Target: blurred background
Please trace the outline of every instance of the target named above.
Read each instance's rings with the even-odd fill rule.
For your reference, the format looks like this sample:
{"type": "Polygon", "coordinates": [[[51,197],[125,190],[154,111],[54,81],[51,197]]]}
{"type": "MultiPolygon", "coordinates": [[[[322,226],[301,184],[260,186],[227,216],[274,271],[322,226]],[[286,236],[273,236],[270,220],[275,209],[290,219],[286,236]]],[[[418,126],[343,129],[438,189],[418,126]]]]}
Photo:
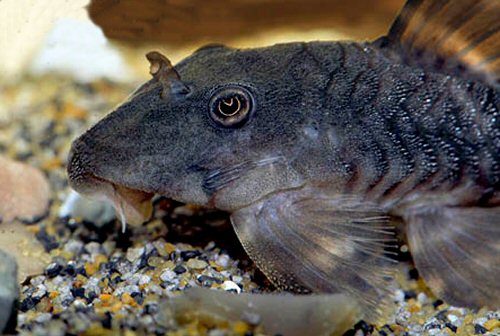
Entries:
{"type": "Polygon", "coordinates": [[[128,81],[141,80],[147,76],[147,66],[142,55],[149,49],[161,49],[174,63],[201,45],[215,42],[237,47],[250,47],[267,45],[282,42],[308,40],[337,40],[342,39],[371,40],[385,33],[404,1],[398,0],[216,0],[209,1],[199,0],[74,0],[70,1],[60,0],[0,0],[0,82],[14,82],[25,74],[64,73],[84,82],[103,77],[118,81],[128,81]]]}

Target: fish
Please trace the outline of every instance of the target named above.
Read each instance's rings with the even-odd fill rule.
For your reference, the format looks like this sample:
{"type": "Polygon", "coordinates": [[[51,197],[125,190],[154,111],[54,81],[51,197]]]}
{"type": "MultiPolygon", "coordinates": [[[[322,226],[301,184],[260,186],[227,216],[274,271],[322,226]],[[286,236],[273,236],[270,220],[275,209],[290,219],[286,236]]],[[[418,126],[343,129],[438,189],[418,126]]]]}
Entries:
{"type": "Polygon", "coordinates": [[[336,41],[297,42],[258,48],[238,49],[218,44],[205,45],[174,66],[168,58],[155,50],[147,54],[152,78],[137,88],[123,103],[74,141],[69,154],[67,170],[71,187],[81,194],[112,200],[124,224],[142,224],[152,213],[151,199],[157,195],[230,213],[231,224],[248,255],[278,289],[299,294],[339,292],[363,303],[369,317],[381,314],[389,298],[395,263],[396,232],[402,231],[419,274],[435,295],[454,306],[500,308],[500,8],[499,0],[408,0],[386,35],[370,42],[336,41]]]}

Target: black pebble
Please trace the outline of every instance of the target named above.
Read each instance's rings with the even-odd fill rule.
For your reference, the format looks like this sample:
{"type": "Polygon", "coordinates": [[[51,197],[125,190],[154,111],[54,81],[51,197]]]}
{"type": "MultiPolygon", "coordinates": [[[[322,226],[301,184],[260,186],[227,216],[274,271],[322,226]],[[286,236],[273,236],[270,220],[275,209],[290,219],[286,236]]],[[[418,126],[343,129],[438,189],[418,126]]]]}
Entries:
{"type": "Polygon", "coordinates": [[[407,300],[411,299],[415,299],[417,296],[416,292],[412,290],[407,290],[409,291],[404,291],[404,299],[407,300]]]}
{"type": "Polygon", "coordinates": [[[433,307],[436,308],[443,304],[444,302],[441,300],[439,299],[434,302],[433,303],[433,307]]]}
{"type": "Polygon", "coordinates": [[[354,328],[357,330],[362,330],[365,334],[372,333],[374,329],[374,327],[370,325],[363,320],[360,321],[354,325],[354,328]]]}
{"type": "Polygon", "coordinates": [[[117,276],[113,278],[112,278],[111,282],[115,285],[121,282],[123,282],[123,278],[122,280],[121,276],[117,276]]]}
{"type": "Polygon", "coordinates": [[[22,312],[26,312],[29,310],[33,309],[40,301],[40,300],[41,299],[37,298],[28,297],[20,303],[20,307],[19,308],[22,312]]]}
{"type": "Polygon", "coordinates": [[[446,328],[447,327],[454,332],[456,332],[457,328],[456,326],[448,322],[446,323],[445,324],[446,328]]]}
{"type": "Polygon", "coordinates": [[[485,334],[487,331],[488,330],[484,327],[478,324],[475,324],[474,326],[475,334],[485,334]]]}
{"type": "Polygon", "coordinates": [[[414,268],[410,270],[408,274],[409,274],[409,278],[414,280],[418,280],[419,278],[419,273],[417,269],[415,268],[414,268]]]}
{"type": "Polygon", "coordinates": [[[437,319],[441,321],[445,321],[447,320],[447,316],[446,316],[448,312],[447,310],[442,310],[444,311],[441,311],[434,316],[437,319]]]}
{"type": "Polygon", "coordinates": [[[73,288],[72,287],[71,292],[75,298],[77,297],[81,298],[85,298],[85,289],[83,288],[73,288]]]}
{"type": "Polygon", "coordinates": [[[180,253],[180,257],[185,261],[186,261],[193,258],[197,257],[201,255],[201,252],[199,251],[194,250],[192,251],[181,251],[180,253]]]}
{"type": "Polygon", "coordinates": [[[131,295],[134,300],[140,305],[142,305],[144,301],[144,297],[143,297],[142,293],[137,292],[133,292],[131,295]]]}
{"type": "Polygon", "coordinates": [[[63,269],[63,266],[58,263],[52,262],[54,263],[49,264],[45,271],[46,275],[50,278],[53,278],[60,274],[63,269]]]}
{"type": "Polygon", "coordinates": [[[186,272],[186,268],[181,265],[177,265],[173,270],[176,274],[181,274],[186,272]]]}
{"type": "Polygon", "coordinates": [[[35,234],[35,236],[37,239],[43,246],[46,252],[49,252],[54,249],[59,247],[59,243],[56,241],[55,237],[50,236],[46,231],[44,228],[35,234]]]}
{"type": "Polygon", "coordinates": [[[67,275],[72,276],[72,277],[76,275],[76,271],[75,266],[74,264],[69,264],[64,268],[63,273],[63,275],[67,275]]]}
{"type": "Polygon", "coordinates": [[[112,317],[110,312],[106,312],[105,315],[105,316],[101,321],[102,327],[106,329],[111,329],[112,325],[112,317]]]}
{"type": "Polygon", "coordinates": [[[87,301],[89,304],[93,302],[93,300],[97,298],[98,296],[95,292],[91,291],[92,292],[87,293],[87,301]]]}
{"type": "Polygon", "coordinates": [[[202,286],[207,287],[211,287],[214,282],[218,284],[222,284],[223,282],[223,281],[214,277],[212,277],[204,275],[200,275],[197,279],[197,280],[202,286]]]}

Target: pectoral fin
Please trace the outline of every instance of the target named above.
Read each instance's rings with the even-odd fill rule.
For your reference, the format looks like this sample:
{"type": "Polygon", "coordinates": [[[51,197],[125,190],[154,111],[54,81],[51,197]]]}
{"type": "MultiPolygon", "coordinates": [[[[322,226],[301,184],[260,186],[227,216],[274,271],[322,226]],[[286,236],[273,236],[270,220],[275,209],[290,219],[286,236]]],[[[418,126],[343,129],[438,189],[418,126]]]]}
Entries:
{"type": "Polygon", "coordinates": [[[281,192],[233,213],[231,217],[233,225],[239,238],[249,255],[274,284],[280,289],[302,293],[310,291],[347,294],[365,304],[370,319],[383,311],[385,307],[382,303],[387,296],[385,289],[390,278],[390,269],[395,263],[388,255],[387,248],[393,246],[394,240],[392,227],[387,216],[374,206],[352,196],[340,195],[311,188],[281,192]]]}
{"type": "Polygon", "coordinates": [[[464,306],[500,308],[500,207],[486,208],[473,207],[471,208],[450,208],[428,209],[410,214],[407,219],[408,225],[408,237],[411,251],[418,270],[428,285],[436,295],[451,304],[458,306],[464,306]]]}

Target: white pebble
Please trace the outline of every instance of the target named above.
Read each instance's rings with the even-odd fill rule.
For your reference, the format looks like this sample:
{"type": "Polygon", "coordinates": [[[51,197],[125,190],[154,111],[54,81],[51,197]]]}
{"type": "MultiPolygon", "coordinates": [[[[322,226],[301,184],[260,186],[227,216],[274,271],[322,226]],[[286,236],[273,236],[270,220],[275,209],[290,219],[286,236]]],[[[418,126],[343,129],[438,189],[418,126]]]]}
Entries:
{"type": "Polygon", "coordinates": [[[128,261],[133,262],[140,258],[144,253],[144,247],[139,247],[141,248],[130,248],[127,250],[126,257],[128,261]]]}
{"type": "Polygon", "coordinates": [[[83,247],[83,243],[79,241],[72,239],[71,239],[65,244],[64,249],[66,251],[75,254],[79,254],[81,251],[83,247]]]}
{"type": "Polygon", "coordinates": [[[427,296],[426,294],[421,292],[417,296],[417,301],[422,304],[425,304],[427,301],[427,296]]]}
{"type": "Polygon", "coordinates": [[[233,281],[238,284],[240,284],[242,282],[243,278],[241,276],[235,275],[231,277],[232,281],[233,281]]]}
{"type": "Polygon", "coordinates": [[[482,326],[484,326],[484,324],[487,320],[487,318],[483,317],[481,317],[476,319],[472,322],[475,324],[478,324],[482,326]]]}
{"type": "Polygon", "coordinates": [[[216,264],[226,268],[228,267],[230,260],[229,256],[224,254],[223,255],[219,255],[219,257],[215,260],[216,264]]]}
{"type": "Polygon", "coordinates": [[[142,275],[139,280],[138,285],[140,286],[148,284],[151,280],[151,277],[146,275],[142,275]]]}
{"type": "Polygon", "coordinates": [[[52,314],[48,313],[43,313],[39,315],[35,318],[35,321],[39,323],[43,323],[47,322],[52,318],[52,314]]]}
{"type": "Polygon", "coordinates": [[[176,273],[169,269],[167,269],[160,275],[160,279],[164,282],[171,282],[177,275],[176,273]]]}
{"type": "Polygon", "coordinates": [[[394,296],[394,300],[399,303],[400,302],[404,302],[405,294],[403,290],[399,289],[395,292],[394,296]]]}
{"type": "Polygon", "coordinates": [[[237,292],[238,293],[242,292],[241,291],[241,289],[235,282],[227,280],[222,284],[222,288],[227,291],[232,291],[232,290],[237,292]]]}
{"type": "Polygon", "coordinates": [[[458,317],[457,316],[452,314],[448,314],[447,317],[448,320],[452,323],[456,322],[458,319],[458,317]]]}

